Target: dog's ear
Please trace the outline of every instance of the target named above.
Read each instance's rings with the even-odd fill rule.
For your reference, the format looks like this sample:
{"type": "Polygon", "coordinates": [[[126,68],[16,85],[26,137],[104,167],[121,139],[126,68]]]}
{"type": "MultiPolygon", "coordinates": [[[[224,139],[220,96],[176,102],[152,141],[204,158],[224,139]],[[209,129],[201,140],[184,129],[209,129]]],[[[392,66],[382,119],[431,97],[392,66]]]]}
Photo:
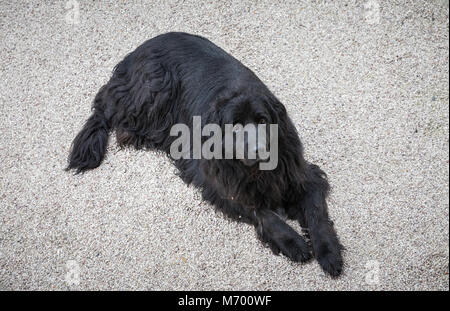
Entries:
{"type": "MultiPolygon", "coordinates": [[[[279,150],[281,151],[280,155],[281,159],[280,163],[281,163],[280,167],[284,167],[285,173],[290,176],[295,175],[303,171],[304,164],[303,155],[303,147],[298,135],[296,127],[290,118],[284,105],[276,99],[269,99],[271,113],[273,112],[275,116],[274,122],[278,125],[279,150]]],[[[294,180],[299,176],[293,176],[290,180],[294,180]]]]}
{"type": "Polygon", "coordinates": [[[287,112],[283,104],[280,102],[275,98],[267,98],[266,100],[268,104],[268,110],[273,122],[271,123],[275,123],[277,124],[281,122],[287,118],[287,112]]]}
{"type": "Polygon", "coordinates": [[[276,99],[273,103],[273,107],[274,109],[280,117],[285,117],[287,116],[287,112],[285,107],[280,101],[276,99]]]}

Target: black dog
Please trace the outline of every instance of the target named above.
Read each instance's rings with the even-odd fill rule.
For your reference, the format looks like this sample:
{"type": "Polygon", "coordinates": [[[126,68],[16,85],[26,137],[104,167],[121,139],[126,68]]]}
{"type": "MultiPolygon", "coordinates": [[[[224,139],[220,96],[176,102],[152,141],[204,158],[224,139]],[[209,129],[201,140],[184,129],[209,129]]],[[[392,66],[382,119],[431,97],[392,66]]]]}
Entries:
{"type": "Polygon", "coordinates": [[[342,248],[328,215],[326,198],[329,188],[325,173],[317,166],[307,163],[303,156],[302,144],[284,106],[252,72],[240,62],[205,38],[183,33],[167,33],[147,41],[126,57],[116,66],[109,82],[100,89],[93,102],[93,113],[73,142],[68,169],[75,169],[78,173],[99,166],[104,157],[110,132],[115,130],[119,144],[164,151],[169,154],[171,144],[177,138],[169,134],[173,124],[181,123],[192,127],[194,116],[201,116],[203,123],[217,124],[222,127],[226,124],[268,123],[278,125],[278,166],[273,170],[260,170],[254,165],[235,159],[181,159],[173,160],[183,180],[200,188],[204,199],[231,218],[254,225],[260,239],[269,245],[274,253],[281,253],[296,262],[306,262],[314,254],[323,269],[334,277],[340,275],[343,267],[342,248]],[[310,244],[283,220],[283,216],[297,220],[307,233],[310,244]]]}

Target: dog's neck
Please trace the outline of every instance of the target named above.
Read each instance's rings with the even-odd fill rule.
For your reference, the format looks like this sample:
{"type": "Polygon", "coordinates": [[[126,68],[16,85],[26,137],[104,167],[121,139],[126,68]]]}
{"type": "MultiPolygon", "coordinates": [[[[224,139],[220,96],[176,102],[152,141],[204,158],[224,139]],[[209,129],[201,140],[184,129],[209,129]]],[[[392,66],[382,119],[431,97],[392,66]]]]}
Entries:
{"type": "Polygon", "coordinates": [[[281,178],[282,174],[277,174],[276,170],[272,171],[268,171],[260,170],[257,165],[249,167],[242,164],[230,163],[235,160],[205,160],[202,164],[202,170],[209,185],[213,185],[222,198],[241,204],[246,207],[258,209],[266,207],[279,206],[282,202],[282,194],[287,186],[286,181],[281,178]],[[279,179],[277,182],[267,182],[279,179]]]}

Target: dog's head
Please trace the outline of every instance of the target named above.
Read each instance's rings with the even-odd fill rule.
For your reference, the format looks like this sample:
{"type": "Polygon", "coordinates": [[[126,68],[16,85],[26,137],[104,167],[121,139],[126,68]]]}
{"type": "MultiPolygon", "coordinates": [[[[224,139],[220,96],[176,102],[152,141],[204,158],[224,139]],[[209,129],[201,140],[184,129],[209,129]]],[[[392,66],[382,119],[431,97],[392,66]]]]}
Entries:
{"type": "Polygon", "coordinates": [[[253,166],[260,162],[268,162],[277,150],[272,149],[279,147],[272,144],[274,138],[273,135],[278,133],[274,133],[273,127],[278,125],[279,117],[277,111],[272,107],[273,105],[265,98],[261,96],[248,96],[240,94],[223,101],[218,102],[215,108],[224,136],[231,132],[232,141],[224,137],[225,155],[227,159],[227,150],[231,150],[234,159],[241,161],[246,166],[253,166]]]}

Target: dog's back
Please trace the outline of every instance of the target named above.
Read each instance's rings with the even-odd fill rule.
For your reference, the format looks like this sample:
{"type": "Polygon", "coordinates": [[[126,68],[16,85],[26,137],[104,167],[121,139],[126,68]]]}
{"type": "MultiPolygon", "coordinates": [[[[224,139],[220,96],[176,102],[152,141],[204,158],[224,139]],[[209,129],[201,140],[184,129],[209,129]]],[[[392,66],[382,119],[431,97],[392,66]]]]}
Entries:
{"type": "Polygon", "coordinates": [[[251,93],[244,88],[263,90],[269,92],[263,83],[244,65],[212,42],[202,37],[180,32],[171,32],[153,38],[145,42],[134,51],[126,56],[114,69],[112,77],[107,84],[102,87],[96,96],[93,105],[93,113],[73,142],[68,168],[81,172],[99,166],[104,157],[108,141],[108,135],[111,130],[116,130],[118,143],[122,145],[132,145],[137,148],[148,148],[168,151],[173,138],[169,134],[170,128],[173,124],[180,123],[191,125],[191,115],[203,115],[222,93],[225,98],[232,93],[251,93]],[[190,114],[183,114],[189,105],[190,114]]]}

